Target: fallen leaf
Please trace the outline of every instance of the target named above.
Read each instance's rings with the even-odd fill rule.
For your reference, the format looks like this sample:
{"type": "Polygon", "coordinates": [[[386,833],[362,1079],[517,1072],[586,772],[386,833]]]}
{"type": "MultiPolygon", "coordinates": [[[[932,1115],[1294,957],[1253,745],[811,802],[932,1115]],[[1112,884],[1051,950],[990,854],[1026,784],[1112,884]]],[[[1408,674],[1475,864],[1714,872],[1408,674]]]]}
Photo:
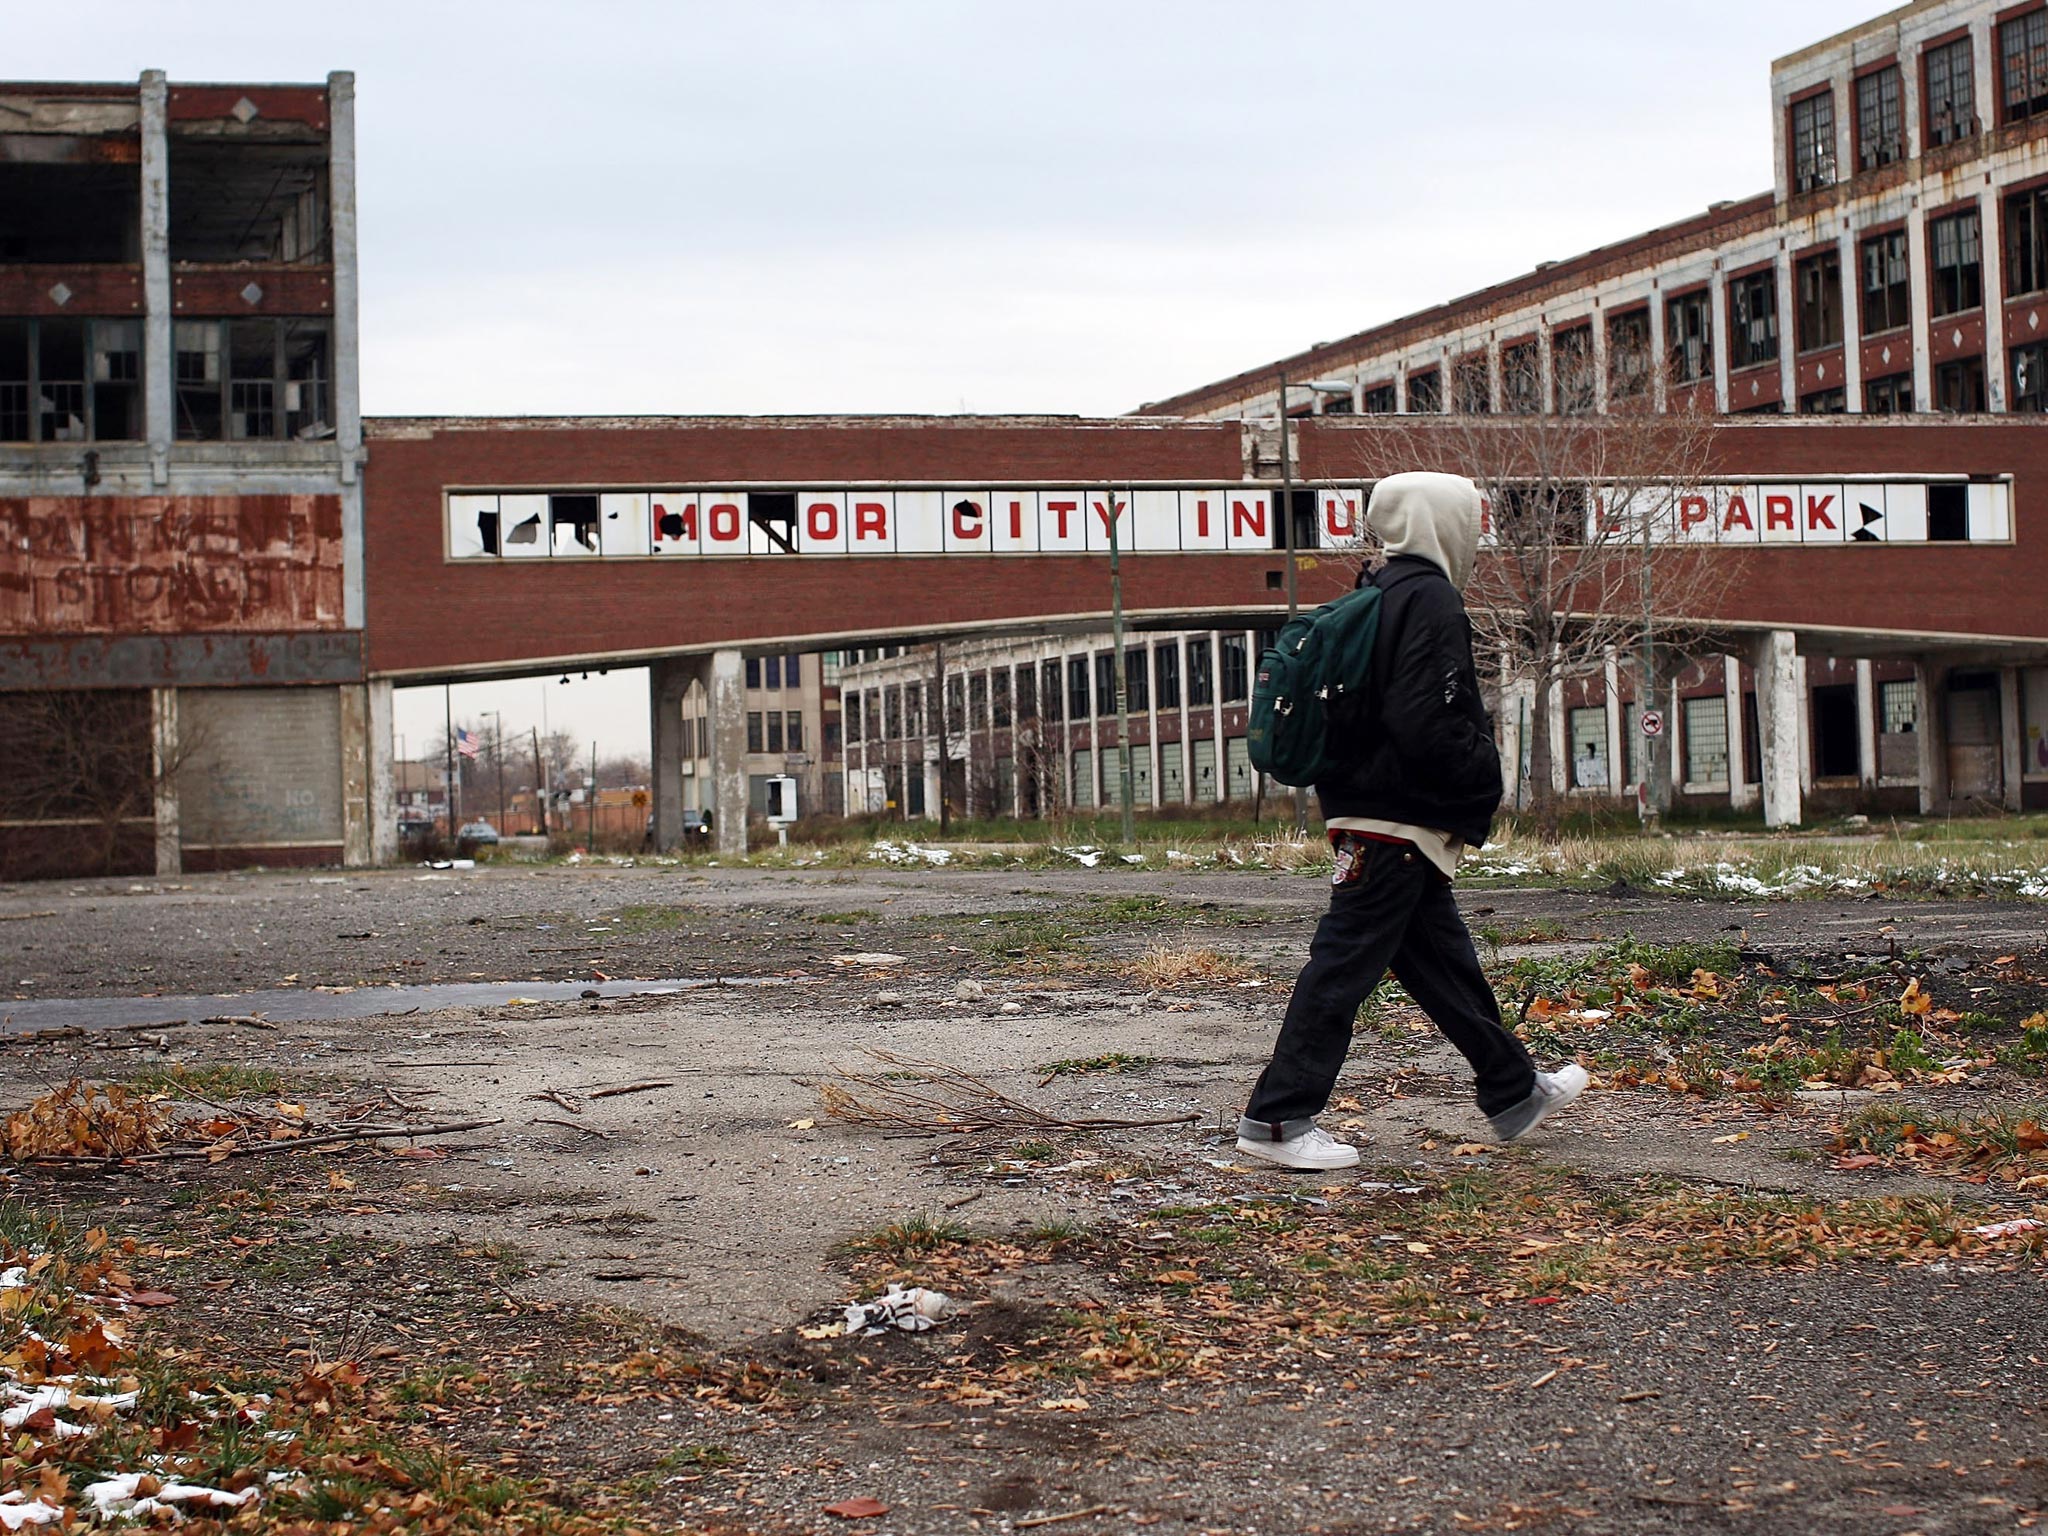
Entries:
{"type": "Polygon", "coordinates": [[[1911,1015],[1925,1015],[1932,1009],[1932,997],[1922,989],[1918,977],[1913,977],[1899,999],[1899,1006],[1902,1012],[1911,1015]]]}
{"type": "Polygon", "coordinates": [[[126,1293],[122,1299],[132,1305],[151,1307],[167,1306],[175,1303],[178,1298],[173,1294],[160,1290],[151,1289],[126,1293]]]}
{"type": "Polygon", "coordinates": [[[1452,1156],[1475,1156],[1489,1154],[1494,1149],[1486,1144],[1468,1142],[1459,1144],[1452,1149],[1452,1156]]]}
{"type": "Polygon", "coordinates": [[[816,1120],[807,1118],[789,1122],[787,1128],[794,1130],[805,1131],[814,1129],[816,1125],[816,1120]]]}
{"type": "Polygon", "coordinates": [[[1751,1132],[1743,1131],[1727,1135],[1712,1138],[1714,1144],[1733,1144],[1749,1139],[1751,1132]]]}
{"type": "Polygon", "coordinates": [[[857,1496],[824,1507],[825,1514],[844,1520],[852,1520],[878,1517],[889,1513],[889,1507],[871,1496],[857,1496]]]}
{"type": "Polygon", "coordinates": [[[803,1326],[798,1329],[799,1337],[808,1340],[817,1341],[845,1336],[845,1329],[837,1323],[812,1326],[803,1326]]]}
{"type": "Polygon", "coordinates": [[[1408,1241],[1405,1246],[1409,1253],[1420,1255],[1429,1255],[1434,1251],[1429,1244],[1417,1241],[1408,1241]]]}
{"type": "Polygon", "coordinates": [[[1041,1410],[1071,1412],[1085,1412],[1090,1406],[1087,1400],[1080,1398],[1041,1399],[1037,1405],[1041,1410]]]}
{"type": "Polygon", "coordinates": [[[339,1170],[330,1170],[328,1176],[330,1190],[341,1191],[354,1190],[357,1186],[355,1181],[339,1170]]]}

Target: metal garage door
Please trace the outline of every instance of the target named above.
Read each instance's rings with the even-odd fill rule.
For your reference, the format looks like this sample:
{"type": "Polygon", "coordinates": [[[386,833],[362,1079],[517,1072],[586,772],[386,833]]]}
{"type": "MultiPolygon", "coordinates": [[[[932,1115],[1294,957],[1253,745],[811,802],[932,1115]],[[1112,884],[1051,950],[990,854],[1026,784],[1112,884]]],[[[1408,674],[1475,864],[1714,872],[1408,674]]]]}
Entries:
{"type": "Polygon", "coordinates": [[[339,692],[331,688],[180,690],[178,732],[187,754],[179,776],[180,819],[186,849],[278,847],[341,844],[343,835],[339,692]]]}

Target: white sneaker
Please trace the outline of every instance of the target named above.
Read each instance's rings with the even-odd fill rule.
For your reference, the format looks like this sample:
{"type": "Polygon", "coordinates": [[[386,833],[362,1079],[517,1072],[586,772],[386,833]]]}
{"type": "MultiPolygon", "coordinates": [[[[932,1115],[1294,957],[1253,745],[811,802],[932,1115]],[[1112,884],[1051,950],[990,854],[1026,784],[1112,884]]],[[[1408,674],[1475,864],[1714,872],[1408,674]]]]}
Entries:
{"type": "Polygon", "coordinates": [[[1575,1101],[1589,1084],[1589,1075],[1585,1068],[1571,1062],[1554,1072],[1537,1072],[1535,1089],[1526,1100],[1489,1118],[1501,1142],[1513,1142],[1528,1134],[1550,1116],[1575,1101]]]}
{"type": "Polygon", "coordinates": [[[1283,1141],[1259,1140],[1240,1136],[1236,1148],[1240,1154],[1288,1168],[1300,1170],[1333,1170],[1356,1166],[1361,1158],[1356,1146],[1338,1140],[1319,1127],[1312,1127],[1303,1134],[1283,1141]]]}

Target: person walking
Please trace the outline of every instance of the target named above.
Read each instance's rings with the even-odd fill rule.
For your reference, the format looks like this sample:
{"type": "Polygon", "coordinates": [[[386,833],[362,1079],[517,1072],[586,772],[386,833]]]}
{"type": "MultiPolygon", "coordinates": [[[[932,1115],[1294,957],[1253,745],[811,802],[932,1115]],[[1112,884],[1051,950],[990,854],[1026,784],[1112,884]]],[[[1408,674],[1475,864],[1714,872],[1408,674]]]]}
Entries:
{"type": "Polygon", "coordinates": [[[1464,847],[1484,845],[1503,792],[1500,760],[1477,684],[1469,624],[1461,596],[1480,543],[1483,501],[1473,481],[1456,475],[1414,471],[1379,480],[1368,501],[1367,524],[1389,556],[1381,569],[1360,576],[1381,590],[1379,626],[1361,706],[1332,712],[1325,775],[1315,786],[1335,855],[1332,896],[1286,1011],[1275,1048],[1239,1122],[1238,1152],[1288,1168],[1325,1170],[1356,1166],[1359,1150],[1321,1130],[1314,1118],[1327,1106],[1347,1053],[1357,1012],[1389,969],[1474,1069],[1478,1105],[1502,1141],[1516,1141],[1580,1095],[1589,1077],[1576,1063],[1543,1073],[1505,1025],[1450,886],[1464,847]]]}

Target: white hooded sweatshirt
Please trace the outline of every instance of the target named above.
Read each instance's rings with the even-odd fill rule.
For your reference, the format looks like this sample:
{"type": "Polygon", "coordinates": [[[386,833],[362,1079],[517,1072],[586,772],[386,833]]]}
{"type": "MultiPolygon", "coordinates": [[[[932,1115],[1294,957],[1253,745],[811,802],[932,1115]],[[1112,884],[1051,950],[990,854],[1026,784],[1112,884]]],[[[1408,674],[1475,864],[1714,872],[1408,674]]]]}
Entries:
{"type": "MultiPolygon", "coordinates": [[[[1380,539],[1388,555],[1409,555],[1426,559],[1443,571],[1454,586],[1462,591],[1469,579],[1481,536],[1483,503],[1475,483],[1464,477],[1440,472],[1405,472],[1377,481],[1367,505],[1367,527],[1380,539]]],[[[1360,832],[1410,843],[1448,879],[1453,875],[1465,847],[1461,839],[1445,831],[1372,818],[1335,816],[1325,823],[1331,830],[1360,832]]]]}

